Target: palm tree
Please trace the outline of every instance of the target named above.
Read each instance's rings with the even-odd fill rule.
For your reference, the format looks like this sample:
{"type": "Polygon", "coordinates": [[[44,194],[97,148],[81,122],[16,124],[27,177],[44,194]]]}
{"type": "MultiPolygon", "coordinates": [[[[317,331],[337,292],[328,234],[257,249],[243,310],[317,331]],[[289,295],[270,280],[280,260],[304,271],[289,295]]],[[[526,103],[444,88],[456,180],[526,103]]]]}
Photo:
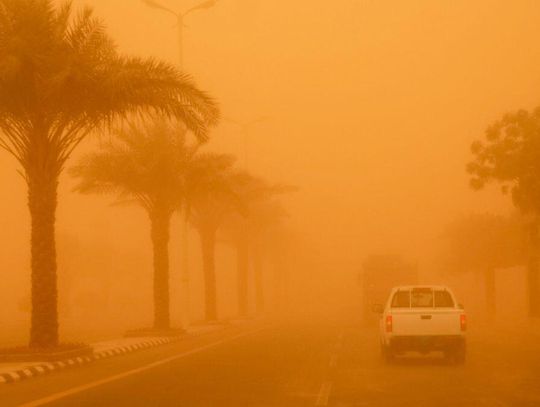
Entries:
{"type": "Polygon", "coordinates": [[[256,312],[262,313],[265,307],[263,269],[263,260],[265,253],[266,240],[270,231],[278,225],[281,219],[288,215],[280,202],[267,195],[251,205],[250,209],[249,222],[253,254],[253,269],[255,284],[255,296],[256,312]]]}
{"type": "Polygon", "coordinates": [[[224,225],[227,236],[236,247],[237,256],[238,306],[240,316],[244,317],[248,315],[248,291],[249,267],[250,257],[253,261],[256,295],[256,306],[258,311],[262,312],[264,305],[264,294],[262,270],[262,241],[269,228],[275,225],[286,212],[274,198],[280,194],[296,191],[295,187],[279,185],[272,185],[263,179],[244,172],[237,175],[236,194],[243,208],[243,213],[232,213],[228,216],[224,225]]]}
{"type": "Polygon", "coordinates": [[[154,328],[161,330],[170,329],[169,303],[169,255],[168,251],[171,217],[181,204],[188,166],[199,145],[190,146],[186,143],[185,130],[182,126],[174,126],[161,121],[142,127],[131,124],[127,131],[120,131],[116,140],[103,145],[100,151],[86,156],[72,170],[73,175],[81,180],[75,189],[82,193],[106,193],[116,195],[120,201],[132,202],[145,209],[150,221],[151,238],[153,249],[154,283],[154,328]]]}
{"type": "Polygon", "coordinates": [[[198,232],[200,237],[202,253],[205,293],[205,320],[210,321],[217,320],[217,296],[215,266],[215,256],[216,234],[226,216],[232,212],[242,210],[241,203],[238,198],[237,189],[243,177],[233,168],[234,158],[228,155],[208,153],[200,154],[192,168],[191,173],[188,177],[187,194],[191,220],[198,232]]]}
{"type": "Polygon", "coordinates": [[[59,176],[72,152],[86,136],[100,126],[109,125],[117,118],[122,118],[131,113],[157,112],[180,119],[197,135],[204,137],[209,126],[216,122],[218,114],[216,105],[207,95],[196,88],[189,76],[177,72],[172,66],[150,59],[131,58],[119,55],[113,43],[106,33],[103,25],[88,7],[74,17],[70,1],[58,6],[51,0],[0,0],[0,145],[17,159],[28,187],[28,203],[31,219],[31,272],[32,306],[30,346],[50,348],[58,345],[58,335],[55,221],[59,176]]]}
{"type": "Polygon", "coordinates": [[[236,252],[237,284],[237,295],[238,313],[240,317],[247,317],[249,313],[248,299],[249,289],[249,264],[250,258],[248,224],[247,216],[239,213],[231,213],[225,220],[222,227],[222,240],[233,248],[236,252]]]}
{"type": "Polygon", "coordinates": [[[258,199],[259,195],[266,189],[266,185],[261,179],[257,178],[246,172],[239,172],[237,175],[239,183],[237,182],[236,194],[244,210],[243,212],[231,212],[225,217],[222,227],[224,241],[231,245],[236,251],[238,308],[239,316],[243,317],[247,317],[249,313],[248,301],[249,291],[250,234],[249,231],[249,208],[252,202],[258,199]]]}

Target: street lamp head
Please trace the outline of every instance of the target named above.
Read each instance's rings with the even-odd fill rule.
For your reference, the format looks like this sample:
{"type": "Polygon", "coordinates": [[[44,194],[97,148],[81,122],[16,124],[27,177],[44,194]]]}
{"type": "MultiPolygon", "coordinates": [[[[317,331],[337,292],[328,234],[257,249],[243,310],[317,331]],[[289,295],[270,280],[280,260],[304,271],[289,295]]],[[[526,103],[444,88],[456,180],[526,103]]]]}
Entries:
{"type": "Polygon", "coordinates": [[[187,10],[184,14],[184,16],[195,11],[212,8],[212,7],[216,6],[219,0],[207,0],[187,10]]]}
{"type": "Polygon", "coordinates": [[[178,17],[178,14],[174,12],[174,11],[159,3],[153,0],[142,0],[148,7],[161,10],[172,14],[177,17],[178,17]]]}

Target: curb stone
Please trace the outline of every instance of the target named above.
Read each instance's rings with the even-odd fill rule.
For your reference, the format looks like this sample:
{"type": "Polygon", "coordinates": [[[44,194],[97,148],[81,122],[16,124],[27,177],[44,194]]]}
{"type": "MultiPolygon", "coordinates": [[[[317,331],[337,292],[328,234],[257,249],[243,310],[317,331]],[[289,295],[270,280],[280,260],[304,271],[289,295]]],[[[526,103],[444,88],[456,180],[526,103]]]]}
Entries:
{"type": "Polygon", "coordinates": [[[13,383],[43,375],[56,371],[83,365],[95,361],[133,352],[139,350],[146,349],[175,342],[185,338],[187,336],[177,336],[177,337],[153,339],[138,343],[133,345],[121,346],[113,349],[97,352],[91,356],[70,358],[62,361],[32,365],[24,369],[16,370],[9,372],[0,374],[0,385],[13,383]]]}

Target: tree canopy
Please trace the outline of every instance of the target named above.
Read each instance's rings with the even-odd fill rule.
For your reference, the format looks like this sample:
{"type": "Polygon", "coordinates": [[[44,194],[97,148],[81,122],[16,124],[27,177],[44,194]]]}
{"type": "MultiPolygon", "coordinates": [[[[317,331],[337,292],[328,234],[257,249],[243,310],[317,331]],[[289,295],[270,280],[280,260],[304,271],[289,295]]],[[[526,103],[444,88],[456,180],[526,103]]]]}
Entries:
{"type": "Polygon", "coordinates": [[[109,142],[102,145],[101,150],[87,155],[70,172],[80,180],[75,189],[82,193],[104,193],[116,195],[119,202],[135,202],[151,213],[158,206],[172,213],[181,206],[185,194],[186,176],[191,170],[192,160],[198,149],[198,144],[187,144],[185,129],[180,125],[157,121],[151,124],[141,125],[132,123],[117,132],[116,137],[109,142]]]}
{"type": "Polygon", "coordinates": [[[524,213],[540,214],[540,107],[531,112],[522,110],[506,115],[500,120],[489,126],[486,132],[484,141],[477,140],[473,143],[471,149],[476,159],[468,164],[467,169],[471,176],[471,186],[476,189],[480,189],[490,182],[497,182],[501,184],[503,193],[511,193],[515,205],[524,213]]]}
{"type": "Polygon", "coordinates": [[[131,113],[155,112],[178,118],[199,137],[207,138],[208,127],[216,122],[219,113],[216,104],[205,92],[198,90],[190,76],[179,72],[171,65],[149,58],[127,57],[119,54],[114,43],[107,34],[103,23],[95,17],[91,8],[86,8],[74,16],[71,2],[65,2],[57,8],[51,0],[0,0],[0,127],[4,135],[0,139],[0,145],[13,154],[25,169],[34,163],[35,144],[46,146],[49,155],[55,158],[51,161],[55,171],[59,172],[72,151],[87,134],[98,126],[111,123],[115,117],[125,117],[131,113]]]}

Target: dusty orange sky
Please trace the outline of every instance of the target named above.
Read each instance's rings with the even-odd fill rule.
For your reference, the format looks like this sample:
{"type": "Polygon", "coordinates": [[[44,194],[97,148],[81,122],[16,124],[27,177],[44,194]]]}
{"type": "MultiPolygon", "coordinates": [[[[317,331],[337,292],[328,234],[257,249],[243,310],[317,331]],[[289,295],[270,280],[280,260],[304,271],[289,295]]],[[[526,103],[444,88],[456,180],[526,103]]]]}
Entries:
{"type": "MultiPolygon", "coordinates": [[[[494,189],[480,194],[469,190],[465,168],[472,140],[482,136],[486,126],[507,111],[537,106],[540,101],[540,49],[539,36],[540,3],[536,1],[454,0],[308,0],[221,0],[215,8],[189,16],[185,29],[185,69],[196,77],[198,84],[220,100],[224,116],[246,123],[263,115],[269,119],[251,128],[249,135],[248,169],[277,182],[298,185],[302,190],[290,199],[291,224],[306,251],[300,254],[319,276],[334,274],[350,276],[358,270],[362,258],[370,252],[392,250],[423,261],[446,221],[466,212],[510,211],[511,203],[494,189]]],[[[172,16],[150,9],[138,0],[76,0],[75,5],[88,4],[103,18],[122,52],[177,61],[176,26],[172,16]]],[[[102,239],[106,235],[116,246],[139,247],[147,244],[145,219],[133,209],[110,209],[108,199],[79,196],[70,192],[65,176],[58,219],[59,233],[76,231],[77,237],[102,239]]],[[[4,153],[0,157],[0,188],[3,198],[0,225],[12,235],[0,254],[3,270],[27,282],[28,219],[25,204],[25,189],[11,157],[4,153]]],[[[214,131],[211,148],[242,155],[242,134],[236,125],[225,121],[214,131]]],[[[184,9],[198,2],[163,0],[171,8],[184,9]]]]}
{"type": "MultiPolygon", "coordinates": [[[[468,188],[464,166],[469,157],[468,146],[474,138],[482,136],[485,127],[508,110],[532,107],[539,103],[540,77],[540,45],[537,41],[540,4],[534,1],[360,1],[356,0],[310,1],[222,0],[213,10],[191,15],[186,22],[185,47],[186,69],[221,102],[225,116],[244,122],[264,115],[271,119],[252,128],[249,146],[250,168],[271,178],[300,185],[303,191],[294,201],[294,221],[320,244],[335,242],[347,250],[393,247],[397,250],[423,252],[417,245],[436,234],[444,220],[468,210],[482,211],[510,206],[495,193],[474,194],[468,188]]],[[[147,8],[141,1],[95,1],[90,2],[104,18],[122,50],[176,61],[177,47],[173,17],[147,8]]],[[[216,148],[242,152],[238,128],[226,122],[215,133],[213,144],[216,148]]],[[[163,1],[173,9],[187,8],[197,1],[163,1]]]]}

